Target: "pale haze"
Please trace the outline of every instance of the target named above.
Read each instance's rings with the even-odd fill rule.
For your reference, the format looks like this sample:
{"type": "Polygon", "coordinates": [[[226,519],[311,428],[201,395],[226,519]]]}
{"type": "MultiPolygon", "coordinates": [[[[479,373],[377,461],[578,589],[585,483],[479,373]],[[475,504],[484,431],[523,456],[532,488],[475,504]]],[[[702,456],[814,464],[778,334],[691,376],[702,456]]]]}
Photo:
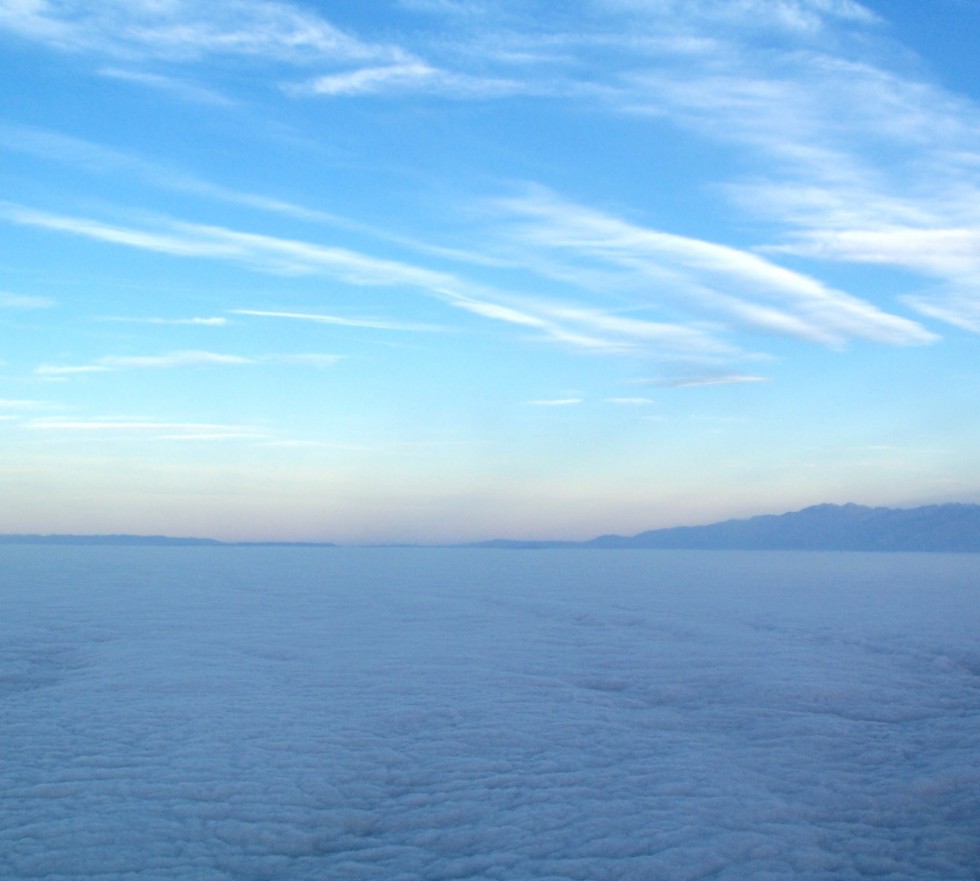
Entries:
{"type": "Polygon", "coordinates": [[[160,533],[234,539],[445,542],[491,538],[580,538],[793,509],[822,502],[903,506],[980,500],[980,386],[976,374],[980,322],[980,80],[975,51],[980,5],[964,0],[859,3],[848,0],[575,0],[406,0],[351,2],[0,0],[0,533],[160,533]]]}

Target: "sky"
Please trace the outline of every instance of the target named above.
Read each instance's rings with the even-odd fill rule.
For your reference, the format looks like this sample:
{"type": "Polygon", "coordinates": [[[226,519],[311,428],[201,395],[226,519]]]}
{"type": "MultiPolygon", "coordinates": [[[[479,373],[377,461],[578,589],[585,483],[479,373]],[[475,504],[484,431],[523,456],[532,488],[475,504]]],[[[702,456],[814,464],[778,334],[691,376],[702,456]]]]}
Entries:
{"type": "Polygon", "coordinates": [[[980,67],[975,50],[980,1],[860,2],[849,0],[373,0],[367,3],[248,0],[0,0],[0,532],[190,534],[235,540],[318,540],[348,543],[469,541],[490,538],[577,538],[778,512],[824,502],[903,506],[980,500],[980,67]]]}

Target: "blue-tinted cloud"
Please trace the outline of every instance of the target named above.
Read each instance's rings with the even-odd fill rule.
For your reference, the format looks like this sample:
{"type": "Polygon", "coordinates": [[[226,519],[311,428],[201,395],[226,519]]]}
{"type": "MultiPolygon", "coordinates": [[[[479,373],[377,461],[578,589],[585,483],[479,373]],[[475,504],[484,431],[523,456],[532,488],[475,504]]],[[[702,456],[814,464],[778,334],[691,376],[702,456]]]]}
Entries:
{"type": "Polygon", "coordinates": [[[867,557],[716,555],[333,549],[39,549],[7,547],[0,577],[5,797],[0,835],[0,870],[6,878],[288,878],[292,881],[472,877],[517,881],[532,879],[829,878],[854,881],[874,875],[923,881],[971,881],[975,874],[978,730],[975,567],[965,559],[880,554],[867,557]]]}

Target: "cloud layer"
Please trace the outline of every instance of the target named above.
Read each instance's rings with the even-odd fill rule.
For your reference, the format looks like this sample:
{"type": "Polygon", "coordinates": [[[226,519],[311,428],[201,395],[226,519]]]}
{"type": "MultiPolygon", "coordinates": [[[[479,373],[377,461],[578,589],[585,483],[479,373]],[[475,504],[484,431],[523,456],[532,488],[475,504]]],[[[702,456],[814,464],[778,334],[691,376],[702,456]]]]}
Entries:
{"type": "Polygon", "coordinates": [[[975,564],[961,556],[795,554],[791,574],[779,554],[724,554],[228,548],[147,549],[7,547],[0,577],[0,685],[6,797],[0,827],[0,873],[9,878],[69,876],[80,879],[290,878],[296,881],[441,878],[556,879],[800,878],[851,881],[869,877],[962,881],[975,878],[978,730],[975,564]]]}

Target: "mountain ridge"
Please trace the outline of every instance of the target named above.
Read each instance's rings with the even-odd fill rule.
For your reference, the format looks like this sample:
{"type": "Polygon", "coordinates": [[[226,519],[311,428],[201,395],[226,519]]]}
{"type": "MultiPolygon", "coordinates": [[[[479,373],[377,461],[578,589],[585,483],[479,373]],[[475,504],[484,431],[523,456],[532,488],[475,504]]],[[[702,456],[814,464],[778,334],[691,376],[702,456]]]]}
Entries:
{"type": "Polygon", "coordinates": [[[277,547],[281,546],[298,547],[336,547],[332,542],[284,541],[226,541],[202,537],[177,537],[158,535],[120,534],[31,534],[0,534],[0,545],[25,544],[30,545],[106,546],[121,547],[277,547]]]}
{"type": "Polygon", "coordinates": [[[680,526],[644,531],[631,536],[605,535],[581,542],[527,542],[500,540],[479,543],[474,546],[523,548],[527,549],[573,547],[619,549],[784,550],[980,552],[980,505],[956,503],[923,506],[906,509],[848,504],[821,504],[782,514],[769,514],[741,519],[733,519],[700,526],[680,526]]]}
{"type": "MultiPolygon", "coordinates": [[[[556,540],[517,540],[503,539],[434,546],[524,550],[576,548],[621,549],[764,550],[939,552],[980,552],[980,504],[952,503],[905,508],[873,507],[850,503],[841,505],[824,503],[785,513],[726,520],[705,525],[670,527],[644,531],[631,536],[609,534],[582,541],[556,540]]],[[[0,546],[13,544],[90,546],[219,547],[337,547],[336,543],[301,541],[223,541],[219,539],[125,534],[93,535],[59,534],[0,534],[0,546]]],[[[433,547],[429,545],[381,544],[374,547],[433,547]]]]}

